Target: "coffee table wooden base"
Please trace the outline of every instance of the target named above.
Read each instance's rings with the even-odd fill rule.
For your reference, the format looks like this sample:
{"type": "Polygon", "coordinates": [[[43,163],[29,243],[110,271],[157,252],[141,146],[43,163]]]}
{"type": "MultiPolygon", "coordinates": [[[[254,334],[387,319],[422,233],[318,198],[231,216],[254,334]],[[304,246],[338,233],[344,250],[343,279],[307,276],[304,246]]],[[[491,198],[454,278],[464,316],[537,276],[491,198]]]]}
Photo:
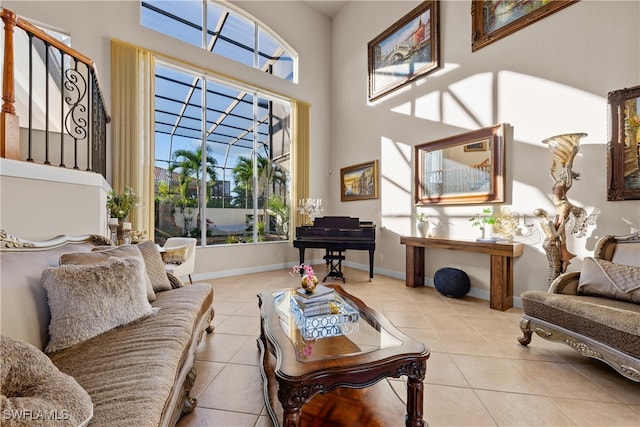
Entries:
{"type": "Polygon", "coordinates": [[[407,407],[385,379],[367,388],[356,389],[340,387],[324,394],[317,394],[295,414],[289,414],[288,420],[284,420],[284,410],[278,398],[278,391],[279,385],[274,374],[275,358],[270,352],[265,350],[262,340],[258,339],[258,346],[261,352],[262,361],[261,372],[264,383],[264,395],[266,406],[274,425],[281,426],[301,425],[306,427],[335,426],[375,426],[384,427],[401,424],[407,412],[407,407]]]}

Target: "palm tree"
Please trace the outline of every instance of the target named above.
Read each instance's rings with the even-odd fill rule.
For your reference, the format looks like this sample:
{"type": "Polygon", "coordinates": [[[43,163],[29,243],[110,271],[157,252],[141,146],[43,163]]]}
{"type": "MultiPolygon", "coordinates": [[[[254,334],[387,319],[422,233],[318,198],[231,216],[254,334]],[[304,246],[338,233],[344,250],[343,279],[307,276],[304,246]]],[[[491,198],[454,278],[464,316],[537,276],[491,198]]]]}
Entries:
{"type": "MultiPolygon", "coordinates": [[[[182,149],[176,150],[173,154],[174,161],[170,165],[168,169],[169,173],[173,173],[175,170],[179,170],[179,179],[180,191],[183,201],[189,200],[188,193],[188,189],[191,183],[195,181],[197,206],[200,207],[200,182],[203,175],[202,167],[203,151],[201,146],[194,151],[186,150],[182,149]]],[[[211,149],[208,145],[206,148],[206,178],[209,187],[217,178],[215,168],[217,164],[216,159],[209,155],[211,149]]],[[[208,200],[209,194],[209,190],[205,196],[208,200]]],[[[206,200],[204,204],[206,207],[206,200]]]]}
{"type": "Polygon", "coordinates": [[[243,206],[247,209],[249,196],[252,193],[253,184],[253,163],[251,159],[244,156],[240,156],[237,161],[236,165],[232,170],[236,187],[234,190],[238,195],[244,194],[245,201],[243,206]]]}
{"type": "MultiPolygon", "coordinates": [[[[264,215],[265,221],[268,210],[268,205],[267,200],[271,192],[275,192],[276,185],[286,185],[286,173],[284,169],[275,163],[270,161],[267,157],[257,156],[257,162],[258,184],[258,192],[259,200],[263,200],[261,204],[264,211],[264,215]]],[[[236,185],[236,193],[244,193],[245,197],[245,207],[247,207],[249,196],[253,194],[253,162],[251,158],[240,156],[233,170],[234,178],[236,185]]]]}

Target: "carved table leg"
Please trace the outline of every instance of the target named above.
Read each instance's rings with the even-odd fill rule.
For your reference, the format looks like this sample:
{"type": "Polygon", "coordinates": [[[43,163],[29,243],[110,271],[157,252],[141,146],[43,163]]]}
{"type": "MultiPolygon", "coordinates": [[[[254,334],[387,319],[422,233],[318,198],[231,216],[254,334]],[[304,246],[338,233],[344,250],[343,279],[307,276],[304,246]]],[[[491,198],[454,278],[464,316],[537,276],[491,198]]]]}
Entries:
{"type": "Polygon", "coordinates": [[[408,378],[407,393],[407,414],[405,418],[405,425],[408,427],[424,427],[423,412],[423,392],[424,388],[423,381],[420,379],[410,377],[408,378]]]}
{"type": "Polygon", "coordinates": [[[301,424],[301,407],[296,409],[288,409],[290,410],[285,409],[283,413],[283,427],[299,427],[301,424]]]}

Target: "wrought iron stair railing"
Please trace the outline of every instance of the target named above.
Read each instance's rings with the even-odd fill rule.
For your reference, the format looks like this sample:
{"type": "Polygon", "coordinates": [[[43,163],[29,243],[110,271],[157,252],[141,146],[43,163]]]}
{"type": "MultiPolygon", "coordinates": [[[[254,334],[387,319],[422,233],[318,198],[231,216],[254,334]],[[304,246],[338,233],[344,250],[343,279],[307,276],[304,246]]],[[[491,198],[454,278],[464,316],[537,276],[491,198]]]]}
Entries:
{"type": "Polygon", "coordinates": [[[0,157],[97,172],[106,177],[106,126],[110,121],[98,81],[95,63],[89,58],[21,18],[4,7],[1,12],[4,29],[2,104],[0,126],[0,157]]]}

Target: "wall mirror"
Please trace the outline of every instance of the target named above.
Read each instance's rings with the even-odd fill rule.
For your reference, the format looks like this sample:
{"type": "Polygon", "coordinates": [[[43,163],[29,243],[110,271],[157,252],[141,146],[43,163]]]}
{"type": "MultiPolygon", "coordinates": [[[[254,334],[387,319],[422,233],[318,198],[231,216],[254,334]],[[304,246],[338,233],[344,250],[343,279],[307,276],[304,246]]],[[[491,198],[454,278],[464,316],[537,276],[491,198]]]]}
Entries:
{"type": "Polygon", "coordinates": [[[610,127],[611,137],[608,146],[608,160],[607,164],[608,176],[608,200],[611,201],[640,199],[640,85],[630,88],[613,91],[608,94],[608,102],[610,109],[610,127]]]}
{"type": "Polygon", "coordinates": [[[498,203],[504,201],[504,148],[505,124],[501,124],[418,145],[414,147],[415,171],[415,204],[420,205],[447,204],[467,204],[498,203]]]}

